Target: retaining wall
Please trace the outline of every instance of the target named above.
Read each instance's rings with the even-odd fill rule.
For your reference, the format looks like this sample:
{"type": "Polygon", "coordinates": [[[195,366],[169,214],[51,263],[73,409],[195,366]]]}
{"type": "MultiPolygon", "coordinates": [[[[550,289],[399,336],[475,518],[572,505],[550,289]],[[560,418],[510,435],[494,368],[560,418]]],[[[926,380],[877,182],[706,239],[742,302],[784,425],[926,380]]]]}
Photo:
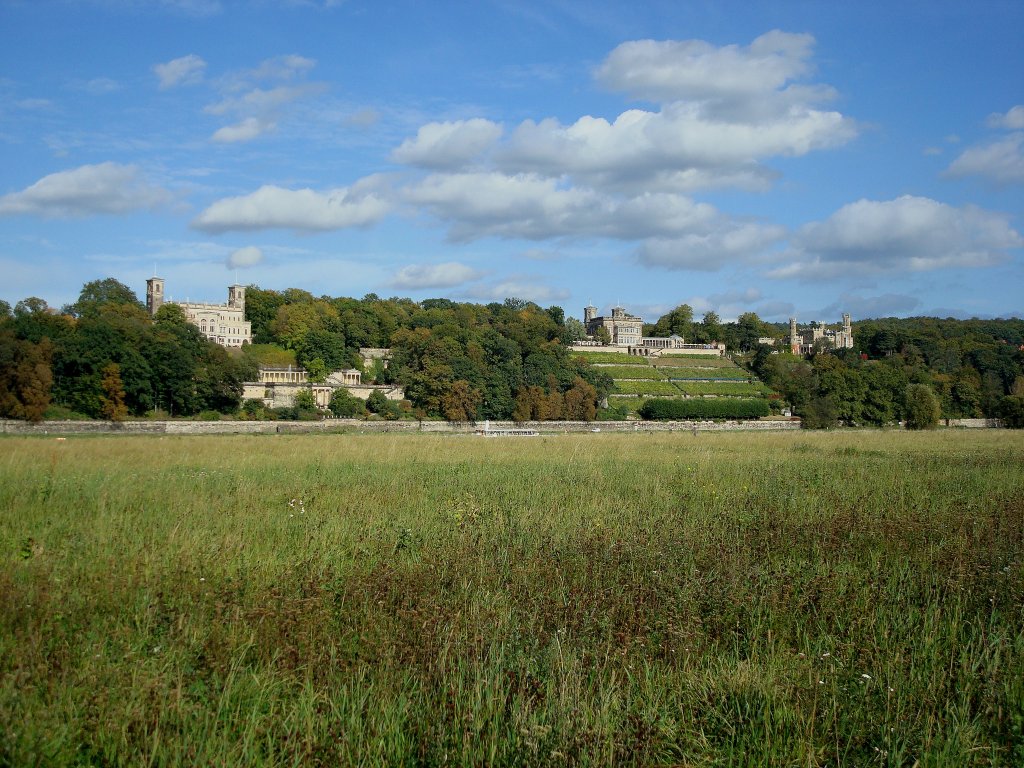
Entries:
{"type": "MultiPolygon", "coordinates": [[[[343,419],[332,419],[321,421],[302,422],[290,421],[219,421],[203,422],[181,421],[128,421],[116,423],[97,421],[50,421],[38,423],[0,419],[0,433],[25,435],[100,434],[289,434],[335,432],[339,431],[369,433],[474,433],[485,429],[487,423],[452,423],[441,421],[370,421],[343,419]]],[[[549,434],[604,432],[738,431],[772,431],[800,429],[800,421],[697,421],[663,422],[626,421],[574,422],[525,422],[493,421],[488,424],[493,429],[530,429],[549,434]]]]}

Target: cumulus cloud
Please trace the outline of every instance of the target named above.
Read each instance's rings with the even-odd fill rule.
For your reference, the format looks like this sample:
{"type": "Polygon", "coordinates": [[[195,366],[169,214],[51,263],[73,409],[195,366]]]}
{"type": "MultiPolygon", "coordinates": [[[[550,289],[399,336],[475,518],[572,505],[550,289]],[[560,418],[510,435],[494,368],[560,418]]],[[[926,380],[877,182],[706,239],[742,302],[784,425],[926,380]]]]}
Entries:
{"type": "Polygon", "coordinates": [[[164,90],[180,86],[194,85],[202,81],[207,63],[200,57],[194,54],[190,54],[162,64],[155,65],[153,69],[159,80],[159,89],[164,90]]]}
{"type": "Polygon", "coordinates": [[[785,255],[789,263],[772,271],[770,276],[815,279],[898,271],[916,272],[951,267],[986,267],[1006,261],[1008,250],[1024,246],[1024,238],[1010,226],[1007,216],[971,206],[957,208],[923,197],[903,196],[891,201],[861,200],[844,206],[826,220],[805,225],[791,240],[792,249],[785,255]]]}
{"type": "Polygon", "coordinates": [[[255,117],[249,117],[238,123],[220,128],[212,135],[211,140],[218,143],[231,143],[248,141],[273,130],[276,128],[276,122],[270,121],[265,121],[255,117]]]}
{"type": "Polygon", "coordinates": [[[613,121],[587,116],[566,127],[556,120],[527,121],[518,126],[498,156],[499,167],[556,176],[570,173],[595,185],[618,187],[650,182],[660,188],[692,189],[719,186],[763,187],[772,174],[759,166],[760,160],[773,156],[798,156],[844,143],[856,135],[856,125],[837,112],[819,111],[805,107],[788,111],[784,115],[752,121],[725,120],[709,116],[701,104],[679,102],[666,105],[659,111],[629,110],[613,121]]]}
{"type": "Polygon", "coordinates": [[[633,41],[616,47],[596,72],[597,79],[609,87],[659,102],[657,109],[628,109],[611,120],[587,114],[568,124],[554,118],[523,121],[503,138],[501,126],[483,119],[427,124],[392,153],[396,161],[435,170],[493,169],[508,175],[535,174],[626,195],[647,191],[691,192],[701,189],[734,187],[751,190],[766,190],[779,174],[763,165],[771,157],[793,157],[844,144],[857,136],[860,126],[840,112],[819,107],[836,95],[828,85],[793,82],[812,72],[813,37],[776,31],[761,36],[748,46],[717,47],[703,41],[633,41]]]}
{"type": "Polygon", "coordinates": [[[541,304],[564,301],[570,297],[569,291],[562,289],[555,289],[541,282],[527,276],[519,277],[513,276],[497,282],[477,285],[472,286],[462,293],[465,298],[477,301],[491,302],[500,301],[510,298],[518,298],[541,304]]]}
{"type": "Polygon", "coordinates": [[[171,193],[147,182],[138,166],[107,162],[101,164],[81,166],[77,168],[48,175],[23,190],[0,197],[0,215],[30,214],[51,217],[74,217],[101,214],[121,214],[136,210],[155,207],[171,201],[171,193]]]}
{"type": "Polygon", "coordinates": [[[559,237],[607,237],[619,239],[635,239],[659,234],[670,235],[689,231],[713,220],[718,215],[714,207],[679,195],[652,193],[629,198],[606,196],[586,187],[565,187],[556,180],[532,174],[507,175],[496,172],[434,174],[405,189],[405,199],[422,206],[450,224],[449,236],[455,241],[467,241],[489,236],[538,240],[559,237]]]}
{"type": "Polygon", "coordinates": [[[1024,130],[1024,105],[1017,105],[1008,110],[1006,114],[995,113],[989,116],[987,123],[991,128],[999,128],[1013,130],[1024,130]]]}
{"type": "Polygon", "coordinates": [[[233,269],[251,267],[260,264],[264,261],[264,256],[263,252],[260,248],[253,246],[248,246],[236,250],[230,254],[226,260],[226,265],[229,269],[233,269]]]}
{"type": "Polygon", "coordinates": [[[810,58],[815,41],[812,35],[787,33],[776,30],[757,37],[748,47],[729,45],[718,48],[702,40],[632,41],[619,45],[597,69],[597,79],[607,87],[625,92],[634,97],[660,102],[678,100],[701,100],[754,95],[781,88],[790,80],[811,72],[810,58]]]}
{"type": "Polygon", "coordinates": [[[762,254],[785,237],[786,229],[779,226],[735,221],[720,217],[715,220],[713,228],[705,232],[696,232],[673,238],[657,237],[649,238],[639,246],[636,259],[644,266],[676,270],[686,270],[712,272],[731,264],[748,262],[762,254]]]}
{"type": "Polygon", "coordinates": [[[959,178],[970,176],[979,176],[1000,184],[1024,183],[1024,132],[1015,132],[1001,139],[984,144],[970,147],[954,160],[945,173],[948,177],[959,178]]]}
{"type": "Polygon", "coordinates": [[[390,210],[390,204],[380,185],[373,180],[367,180],[357,185],[320,192],[310,189],[291,190],[267,184],[251,194],[223,199],[215,202],[198,215],[191,224],[195,228],[206,232],[249,231],[278,228],[300,231],[325,231],[368,226],[378,221],[390,210]]]}
{"type": "Polygon", "coordinates": [[[845,312],[856,318],[877,318],[884,317],[905,316],[917,310],[921,305],[920,299],[906,294],[887,293],[877,296],[862,296],[850,293],[842,293],[836,301],[813,313],[817,317],[836,317],[845,312]]]}
{"type": "Polygon", "coordinates": [[[432,288],[448,288],[480,278],[483,273],[468,266],[457,262],[447,262],[433,265],[411,265],[401,268],[390,283],[390,287],[401,290],[416,290],[432,288]]]}
{"type": "Polygon", "coordinates": [[[473,165],[501,136],[503,127],[488,120],[478,118],[464,121],[430,123],[419,128],[416,138],[406,139],[392,154],[392,159],[400,163],[432,169],[459,169],[473,165]]]}

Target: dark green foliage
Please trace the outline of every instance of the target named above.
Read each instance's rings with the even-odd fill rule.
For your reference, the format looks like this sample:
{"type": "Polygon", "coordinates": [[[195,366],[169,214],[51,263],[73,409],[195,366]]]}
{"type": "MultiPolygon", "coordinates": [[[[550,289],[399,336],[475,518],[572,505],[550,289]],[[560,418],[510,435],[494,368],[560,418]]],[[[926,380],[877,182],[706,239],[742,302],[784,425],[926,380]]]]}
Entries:
{"type": "Polygon", "coordinates": [[[1001,400],[1000,416],[1004,427],[1015,429],[1024,429],[1024,395],[1008,395],[1001,400]]]}
{"type": "Polygon", "coordinates": [[[339,388],[334,391],[329,402],[329,409],[336,418],[355,418],[363,416],[366,410],[366,404],[360,399],[352,395],[345,389],[339,388]]]}
{"type": "Polygon", "coordinates": [[[912,384],[907,387],[905,398],[906,417],[905,422],[907,429],[917,430],[926,429],[934,429],[937,425],[941,414],[939,402],[931,388],[924,384],[912,384]]]}
{"type": "Polygon", "coordinates": [[[118,305],[125,305],[144,310],[144,306],[131,288],[113,278],[90,281],[84,285],[76,302],[64,308],[64,313],[78,318],[97,317],[104,309],[118,305]]]}
{"type": "Polygon", "coordinates": [[[638,414],[645,420],[685,420],[708,419],[753,419],[768,416],[770,411],[767,401],[759,399],[719,398],[663,399],[653,398],[645,401],[638,414]]]}

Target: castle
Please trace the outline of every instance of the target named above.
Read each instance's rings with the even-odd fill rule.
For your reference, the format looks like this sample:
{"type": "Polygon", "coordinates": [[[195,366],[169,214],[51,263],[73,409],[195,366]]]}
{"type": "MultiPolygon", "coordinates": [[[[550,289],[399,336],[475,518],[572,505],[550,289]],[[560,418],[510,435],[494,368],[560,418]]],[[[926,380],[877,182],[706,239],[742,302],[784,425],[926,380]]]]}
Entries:
{"type": "MultiPolygon", "coordinates": [[[[195,325],[206,338],[224,347],[233,348],[252,343],[251,323],[245,319],[245,287],[237,284],[228,287],[228,300],[226,304],[183,302],[166,302],[175,304],[183,310],[189,323],[195,325]]],[[[146,304],[151,316],[165,303],[165,282],[163,278],[153,277],[147,280],[146,304]]]]}
{"type": "Polygon", "coordinates": [[[711,344],[687,344],[681,336],[675,335],[667,337],[646,337],[642,336],[643,326],[643,318],[628,314],[622,306],[613,306],[611,316],[598,316],[596,307],[589,305],[584,308],[584,323],[588,339],[573,345],[573,349],[582,350],[603,344],[596,338],[602,328],[608,332],[609,346],[623,347],[630,355],[657,356],[663,351],[684,350],[688,353],[720,356],[725,354],[725,345],[717,341],[711,344]]]}
{"type": "Polygon", "coordinates": [[[829,329],[824,323],[818,322],[801,331],[798,330],[796,318],[792,316],[789,320],[790,331],[788,340],[792,354],[808,354],[814,351],[815,343],[823,339],[829,343],[831,349],[844,349],[853,348],[853,336],[851,318],[848,313],[843,313],[842,318],[842,329],[829,329]]]}

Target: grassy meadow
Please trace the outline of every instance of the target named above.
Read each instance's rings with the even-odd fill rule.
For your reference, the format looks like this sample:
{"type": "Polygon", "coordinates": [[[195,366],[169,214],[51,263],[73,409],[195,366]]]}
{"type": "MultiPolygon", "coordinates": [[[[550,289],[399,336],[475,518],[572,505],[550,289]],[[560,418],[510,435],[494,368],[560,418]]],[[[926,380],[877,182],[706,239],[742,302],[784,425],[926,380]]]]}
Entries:
{"type": "Polygon", "coordinates": [[[955,432],[585,434],[519,439],[416,435],[0,438],[0,766],[12,765],[525,765],[1020,766],[1024,760],[1024,433],[955,432]]]}

